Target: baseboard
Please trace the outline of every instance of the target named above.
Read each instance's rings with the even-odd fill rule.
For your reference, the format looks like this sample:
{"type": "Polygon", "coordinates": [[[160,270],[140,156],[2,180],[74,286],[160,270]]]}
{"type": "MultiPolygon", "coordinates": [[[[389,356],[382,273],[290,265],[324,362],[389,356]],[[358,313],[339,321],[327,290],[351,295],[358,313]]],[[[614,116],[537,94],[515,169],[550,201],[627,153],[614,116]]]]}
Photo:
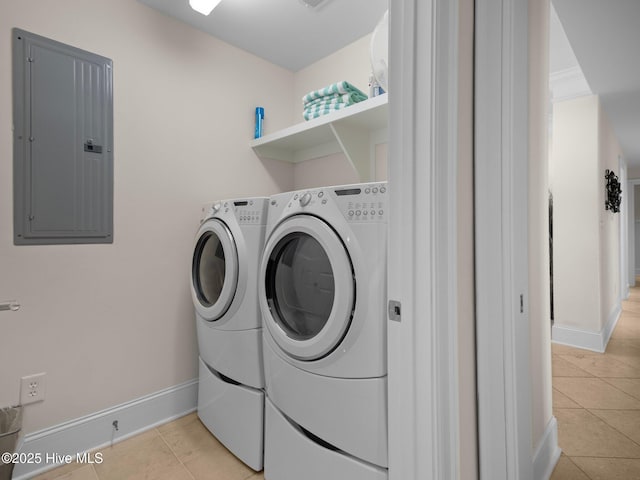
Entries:
{"type": "Polygon", "coordinates": [[[561,450],[558,446],[558,439],[557,420],[553,416],[548,423],[544,433],[535,451],[533,459],[533,480],[548,480],[550,477],[561,454],[561,450]]]}
{"type": "Polygon", "coordinates": [[[603,328],[603,351],[605,350],[607,345],[616,326],[622,312],[621,303],[618,303],[610,313],[608,318],[607,323],[603,328]]]}
{"type": "Polygon", "coordinates": [[[562,344],[578,348],[585,349],[602,353],[605,351],[606,347],[621,314],[621,305],[618,303],[610,313],[606,323],[599,332],[595,332],[584,330],[578,328],[565,326],[554,323],[552,330],[552,342],[562,344]]]}
{"type": "Polygon", "coordinates": [[[549,480],[560,456],[561,450],[558,446],[558,439],[557,420],[553,416],[549,422],[534,454],[533,461],[533,480],[549,480]]]}
{"type": "Polygon", "coordinates": [[[598,333],[571,327],[562,326],[555,323],[552,328],[552,342],[577,348],[589,350],[601,353],[604,352],[602,332],[598,333]]]}
{"type": "Polygon", "coordinates": [[[13,480],[25,480],[61,464],[60,456],[72,455],[75,460],[77,453],[87,452],[121,441],[196,410],[197,402],[198,381],[196,379],[93,414],[42,430],[25,436],[20,452],[29,455],[33,458],[41,458],[38,464],[16,464],[13,475],[13,480]],[[118,431],[114,430],[113,423],[116,419],[118,423],[118,431]],[[52,459],[53,454],[59,455],[52,459]]]}

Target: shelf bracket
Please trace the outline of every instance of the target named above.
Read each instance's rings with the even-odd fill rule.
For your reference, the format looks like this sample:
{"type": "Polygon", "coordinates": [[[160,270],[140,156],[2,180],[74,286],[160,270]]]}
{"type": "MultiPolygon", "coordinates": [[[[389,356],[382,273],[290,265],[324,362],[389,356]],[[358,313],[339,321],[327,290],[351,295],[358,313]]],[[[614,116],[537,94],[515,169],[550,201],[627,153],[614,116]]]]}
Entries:
{"type": "Polygon", "coordinates": [[[363,129],[354,127],[344,124],[331,123],[330,127],[350,163],[357,173],[361,182],[366,182],[371,181],[371,166],[369,138],[369,132],[363,129]]]}

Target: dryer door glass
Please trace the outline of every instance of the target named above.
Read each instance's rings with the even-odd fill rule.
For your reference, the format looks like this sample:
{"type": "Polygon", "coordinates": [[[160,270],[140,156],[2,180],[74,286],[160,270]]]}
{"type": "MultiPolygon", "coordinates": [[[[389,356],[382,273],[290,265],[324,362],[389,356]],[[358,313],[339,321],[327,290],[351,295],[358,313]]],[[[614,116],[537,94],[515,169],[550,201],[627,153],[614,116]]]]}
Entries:
{"type": "Polygon", "coordinates": [[[217,302],[223,288],[225,279],[225,254],[223,246],[218,236],[213,232],[208,232],[201,237],[195,252],[196,258],[195,257],[194,281],[199,300],[204,306],[211,306],[217,302]]]}
{"type": "Polygon", "coordinates": [[[306,233],[296,232],[283,237],[271,253],[267,278],[267,299],[275,320],[291,339],[306,340],[315,336],[322,330],[329,319],[334,302],[335,288],[333,272],[329,257],[318,241],[306,233]]]}

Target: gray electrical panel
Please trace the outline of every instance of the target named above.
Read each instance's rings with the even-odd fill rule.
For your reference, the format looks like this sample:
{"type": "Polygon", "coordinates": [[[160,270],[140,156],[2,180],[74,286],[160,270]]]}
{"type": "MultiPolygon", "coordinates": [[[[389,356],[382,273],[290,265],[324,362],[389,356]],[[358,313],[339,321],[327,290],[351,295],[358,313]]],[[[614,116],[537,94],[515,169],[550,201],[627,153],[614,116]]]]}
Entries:
{"type": "Polygon", "coordinates": [[[14,244],[19,245],[113,243],[113,100],[111,60],[19,29],[12,29],[13,40],[14,196],[14,244]]]}

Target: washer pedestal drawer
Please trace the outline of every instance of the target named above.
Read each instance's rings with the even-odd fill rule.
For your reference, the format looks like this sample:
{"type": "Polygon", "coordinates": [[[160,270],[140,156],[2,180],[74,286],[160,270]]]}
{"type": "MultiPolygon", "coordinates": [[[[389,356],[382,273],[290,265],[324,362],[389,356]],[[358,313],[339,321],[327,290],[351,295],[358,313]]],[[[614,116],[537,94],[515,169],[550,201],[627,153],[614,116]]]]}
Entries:
{"type": "Polygon", "coordinates": [[[203,423],[219,441],[225,445],[231,452],[248,466],[257,471],[263,470],[264,432],[264,394],[262,390],[226,381],[199,359],[198,415],[203,423]]]}
{"type": "Polygon", "coordinates": [[[266,417],[265,434],[265,449],[264,474],[265,480],[382,480],[388,480],[388,470],[365,462],[360,461],[349,455],[316,442],[296,425],[287,419],[267,398],[265,402],[266,417]]]}

